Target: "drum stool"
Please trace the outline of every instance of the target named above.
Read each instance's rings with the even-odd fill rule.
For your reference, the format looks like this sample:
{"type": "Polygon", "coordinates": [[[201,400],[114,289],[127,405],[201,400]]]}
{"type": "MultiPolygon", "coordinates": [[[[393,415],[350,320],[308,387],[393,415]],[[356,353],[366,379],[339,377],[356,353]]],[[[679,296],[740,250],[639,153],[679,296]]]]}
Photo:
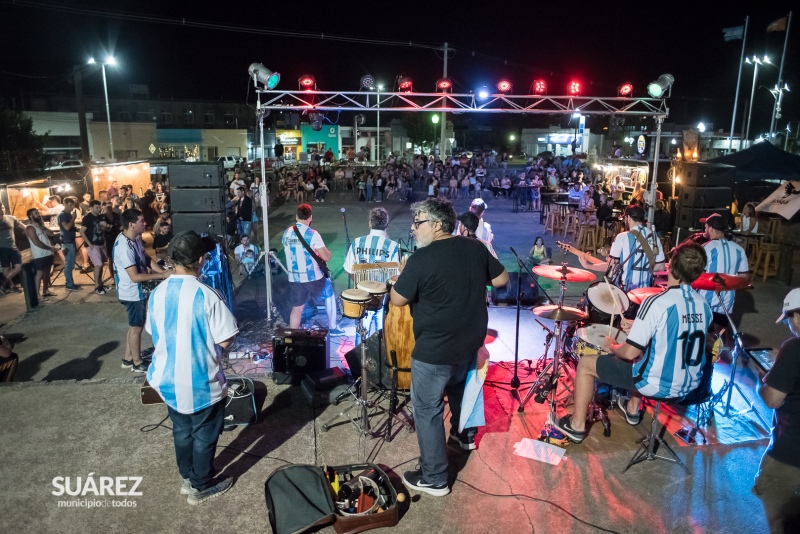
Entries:
{"type": "Polygon", "coordinates": [[[665,398],[643,397],[643,400],[648,399],[655,402],[653,417],[649,434],[636,441],[640,447],[622,472],[626,472],[630,467],[646,460],[655,460],[657,459],[676,463],[682,466],[687,473],[691,475],[691,471],[661,437],[666,431],[666,424],[660,434],[658,430],[658,418],[661,402],[669,402],[682,400],[679,398],[665,398]],[[658,456],[656,442],[658,442],[658,448],[663,446],[672,456],[658,456]]]}

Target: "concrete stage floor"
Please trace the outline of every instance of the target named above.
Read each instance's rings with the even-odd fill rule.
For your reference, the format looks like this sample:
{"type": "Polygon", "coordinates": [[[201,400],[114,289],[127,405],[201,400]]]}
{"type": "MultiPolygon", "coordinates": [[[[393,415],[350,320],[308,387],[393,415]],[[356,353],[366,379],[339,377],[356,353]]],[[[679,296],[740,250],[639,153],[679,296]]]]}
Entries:
{"type": "MultiPolygon", "coordinates": [[[[229,374],[239,373],[256,379],[259,423],[222,434],[215,466],[223,474],[236,476],[236,484],[226,495],[198,507],[190,507],[180,494],[170,430],[157,424],[167,415],[163,405],[146,406],[139,403],[139,378],[119,368],[126,325],[124,311],[113,291],[104,297],[92,294],[83,274],[76,277],[88,290],[67,294],[61,279],[54,289],[61,295],[26,314],[21,295],[0,296],[0,333],[20,337],[17,348],[21,361],[16,383],[0,387],[0,412],[4,428],[0,440],[4,456],[0,469],[0,497],[5,504],[0,520],[2,532],[190,532],[269,531],[262,484],[272,471],[288,462],[322,465],[372,461],[385,467],[400,490],[403,470],[413,469],[418,453],[415,435],[395,425],[393,442],[379,436],[364,440],[350,422],[322,432],[321,425],[340,411],[342,406],[316,410],[307,405],[298,387],[276,386],[268,377],[268,362],[255,366],[247,360],[233,360],[229,374]],[[61,508],[52,483],[53,478],[90,476],[142,477],[139,496],[127,497],[128,507],[61,508]]],[[[394,532],[482,533],[487,532],[767,532],[761,502],[749,492],[767,438],[751,414],[738,414],[748,403],[734,394],[734,409],[730,417],[717,416],[717,426],[727,428],[726,440],[712,428],[709,446],[680,446],[670,434],[666,438],[693,474],[665,462],[646,462],[621,473],[651,421],[651,409],[639,427],[629,427],[618,412],[611,413],[612,435],[606,439],[598,427],[582,445],[570,446],[558,467],[514,455],[514,446],[522,437],[536,438],[547,416],[543,406],[531,402],[521,414],[508,388],[514,354],[515,308],[492,307],[489,326],[498,335],[488,346],[493,363],[485,390],[487,425],[478,435],[478,449],[469,453],[450,447],[452,494],[442,499],[413,493],[394,532]]],[[[773,324],[788,287],[772,278],[738,294],[736,315],[748,346],[776,347],[790,335],[785,326],[773,324]]],[[[352,193],[333,193],[325,204],[314,204],[314,225],[332,251],[337,292],[348,286],[340,267],[345,252],[345,234],[340,208],[345,207],[351,239],[366,233],[366,214],[371,205],[354,201],[352,193]]],[[[542,231],[538,213],[512,213],[509,199],[489,200],[485,219],[492,223],[500,259],[510,270],[516,265],[508,246],[525,254],[542,231]]],[[[536,360],[543,353],[544,333],[527,308],[521,312],[519,360],[536,360]]],[[[244,330],[257,336],[266,292],[242,293],[236,307],[244,330]]],[[[272,207],[269,232],[271,245],[279,248],[280,234],[293,219],[295,203],[272,207]]],[[[390,236],[406,238],[411,218],[407,203],[383,202],[391,215],[390,236]]],[[[764,418],[772,416],[755,395],[753,371],[745,365],[736,381],[764,418]]],[[[353,325],[344,323],[349,336],[331,344],[331,362],[354,344],[353,325]]],[[[567,303],[574,306],[587,285],[568,286],[567,303]]],[[[729,369],[722,363],[714,373],[717,389],[729,369]]],[[[519,377],[527,384],[533,379],[522,365],[519,377]]],[[[575,258],[558,254],[554,259],[576,265],[575,258]]],[[[547,280],[547,291],[556,297],[557,285],[547,280]]],[[[465,211],[469,200],[458,200],[457,209],[465,211]]],[[[380,430],[383,419],[377,415],[373,422],[380,430]]]]}

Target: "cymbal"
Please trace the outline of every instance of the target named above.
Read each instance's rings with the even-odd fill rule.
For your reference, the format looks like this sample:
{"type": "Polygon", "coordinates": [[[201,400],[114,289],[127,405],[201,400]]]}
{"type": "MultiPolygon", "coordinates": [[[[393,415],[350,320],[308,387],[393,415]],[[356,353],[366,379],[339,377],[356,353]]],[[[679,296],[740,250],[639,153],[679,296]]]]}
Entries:
{"type": "Polygon", "coordinates": [[[570,307],[560,307],[556,305],[549,305],[547,306],[540,306],[533,309],[533,313],[539,317],[555,321],[580,321],[588,319],[588,315],[579,309],[570,307]]]}
{"type": "Polygon", "coordinates": [[[572,268],[564,266],[550,265],[541,265],[533,267],[533,272],[540,276],[551,279],[558,280],[564,280],[568,282],[590,282],[595,280],[596,276],[592,273],[582,269],[572,268]]]}
{"type": "Polygon", "coordinates": [[[703,273],[690,285],[697,290],[724,291],[744,289],[751,287],[750,281],[747,277],[730,275],[719,273],[703,273]]]}
{"type": "Polygon", "coordinates": [[[639,305],[648,297],[662,293],[665,289],[658,287],[645,287],[639,288],[629,291],[627,294],[631,302],[639,305]]]}

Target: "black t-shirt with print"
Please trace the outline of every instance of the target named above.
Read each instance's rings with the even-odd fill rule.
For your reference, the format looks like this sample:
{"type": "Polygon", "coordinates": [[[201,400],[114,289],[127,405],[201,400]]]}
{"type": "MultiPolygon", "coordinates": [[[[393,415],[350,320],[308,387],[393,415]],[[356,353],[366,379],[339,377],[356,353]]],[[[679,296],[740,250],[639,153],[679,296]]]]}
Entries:
{"type": "Polygon", "coordinates": [[[800,338],[792,338],[783,343],[779,351],[775,362],[767,378],[767,385],[787,395],[782,406],[774,410],[773,429],[771,440],[767,453],[776,460],[795,467],[800,467],[800,338]]]}

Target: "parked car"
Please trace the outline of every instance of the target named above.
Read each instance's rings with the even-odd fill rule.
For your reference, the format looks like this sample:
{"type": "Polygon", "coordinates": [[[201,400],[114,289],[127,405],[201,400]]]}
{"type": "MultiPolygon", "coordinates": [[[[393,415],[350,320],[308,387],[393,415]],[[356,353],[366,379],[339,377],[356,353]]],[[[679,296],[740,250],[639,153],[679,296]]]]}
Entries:
{"type": "Polygon", "coordinates": [[[78,159],[69,159],[71,160],[66,160],[59,163],[50,167],[48,167],[44,170],[61,170],[71,168],[79,168],[84,166],[83,162],[78,159]]]}
{"type": "Polygon", "coordinates": [[[241,163],[243,159],[238,156],[229,155],[225,156],[220,156],[217,158],[217,162],[222,162],[225,170],[232,169],[235,167],[237,163],[241,163]]]}

